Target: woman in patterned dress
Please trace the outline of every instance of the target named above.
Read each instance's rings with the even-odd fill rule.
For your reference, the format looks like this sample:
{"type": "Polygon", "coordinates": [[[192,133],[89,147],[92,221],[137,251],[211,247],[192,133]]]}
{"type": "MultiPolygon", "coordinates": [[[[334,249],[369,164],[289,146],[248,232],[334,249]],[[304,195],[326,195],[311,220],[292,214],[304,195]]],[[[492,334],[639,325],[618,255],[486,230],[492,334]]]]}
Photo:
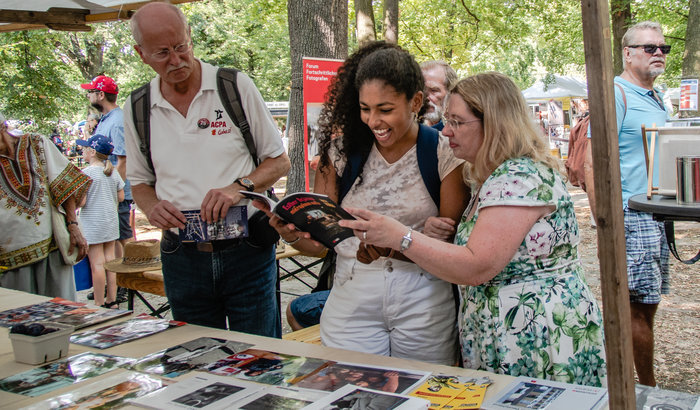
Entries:
{"type": "MultiPolygon", "coordinates": [[[[602,319],[599,308],[585,281],[578,253],[579,234],[573,205],[557,163],[534,127],[520,90],[509,77],[496,73],[483,73],[461,80],[450,93],[443,132],[448,138],[456,156],[469,162],[467,174],[477,193],[460,220],[454,245],[447,245],[416,232],[410,244],[403,243],[403,253],[432,274],[445,280],[462,285],[462,303],[459,322],[464,367],[517,376],[521,375],[594,386],[605,386],[606,374],[602,319]]],[[[360,220],[340,222],[369,243],[399,250],[408,228],[397,221],[362,209],[347,209],[360,220]]]]}
{"type": "MultiPolygon", "coordinates": [[[[409,53],[392,44],[376,42],[357,50],[341,67],[329,93],[329,100],[321,114],[321,156],[314,189],[338,201],[340,183],[348,158],[355,153],[365,154],[361,173],[341,202],[343,206],[362,206],[395,218],[415,229],[446,239],[454,236],[456,223],[466,204],[467,189],[461,178],[462,161],[454,157],[446,138],[437,136],[437,172],[439,176],[440,206],[436,205],[422,180],[416,146],[420,133],[431,133],[429,128],[418,123],[417,112],[422,108],[424,81],[420,67],[409,53]],[[331,142],[331,133],[337,136],[331,142]]],[[[452,365],[458,361],[455,303],[451,284],[436,278],[399,254],[377,247],[367,247],[353,236],[336,245],[337,259],[333,286],[321,317],[321,338],[325,345],[364,352],[452,365]]],[[[285,241],[310,254],[319,254],[324,248],[306,233],[295,231],[293,225],[283,225],[272,215],[271,224],[276,227],[285,241]]]]}

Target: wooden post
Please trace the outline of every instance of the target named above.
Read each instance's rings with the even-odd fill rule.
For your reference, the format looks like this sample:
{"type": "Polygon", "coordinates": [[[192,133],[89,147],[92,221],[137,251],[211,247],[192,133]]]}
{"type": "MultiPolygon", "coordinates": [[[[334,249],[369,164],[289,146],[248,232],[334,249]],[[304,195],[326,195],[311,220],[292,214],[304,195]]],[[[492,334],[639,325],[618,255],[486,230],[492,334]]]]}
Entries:
{"type": "Polygon", "coordinates": [[[610,409],[635,409],[635,397],[632,346],[631,318],[627,280],[623,213],[622,208],[618,140],[615,109],[611,44],[610,16],[607,0],[581,0],[590,115],[594,177],[594,188],[596,195],[596,207],[595,211],[598,233],[598,246],[604,314],[604,326],[606,341],[607,371],[610,409]]]}

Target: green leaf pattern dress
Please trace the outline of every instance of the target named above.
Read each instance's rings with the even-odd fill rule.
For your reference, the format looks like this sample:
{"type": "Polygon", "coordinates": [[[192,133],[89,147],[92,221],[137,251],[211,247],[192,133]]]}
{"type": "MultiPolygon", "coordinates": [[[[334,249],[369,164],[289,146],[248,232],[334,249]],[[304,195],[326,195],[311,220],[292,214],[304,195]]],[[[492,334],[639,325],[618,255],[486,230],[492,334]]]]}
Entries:
{"type": "Polygon", "coordinates": [[[516,376],[520,375],[593,386],[606,386],[606,366],[601,312],[584,278],[578,254],[579,232],[572,201],[560,174],[542,163],[537,163],[527,157],[504,161],[486,180],[478,193],[477,210],[471,219],[467,220],[470,210],[475,204],[470,204],[461,219],[455,239],[456,245],[466,245],[480,210],[489,206],[555,206],[555,211],[538,220],[526,236],[513,258],[501,273],[482,285],[461,287],[462,302],[460,312],[460,338],[465,367],[516,376]]]}

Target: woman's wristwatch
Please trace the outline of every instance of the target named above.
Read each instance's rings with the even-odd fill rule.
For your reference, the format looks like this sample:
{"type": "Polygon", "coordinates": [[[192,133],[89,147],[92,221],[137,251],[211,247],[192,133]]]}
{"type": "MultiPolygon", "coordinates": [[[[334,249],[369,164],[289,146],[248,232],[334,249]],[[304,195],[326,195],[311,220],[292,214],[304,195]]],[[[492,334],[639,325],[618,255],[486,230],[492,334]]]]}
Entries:
{"type": "Polygon", "coordinates": [[[407,233],[402,237],[402,240],[400,246],[400,252],[404,252],[405,251],[409,248],[412,243],[412,232],[413,230],[410,226],[409,229],[407,233]]]}

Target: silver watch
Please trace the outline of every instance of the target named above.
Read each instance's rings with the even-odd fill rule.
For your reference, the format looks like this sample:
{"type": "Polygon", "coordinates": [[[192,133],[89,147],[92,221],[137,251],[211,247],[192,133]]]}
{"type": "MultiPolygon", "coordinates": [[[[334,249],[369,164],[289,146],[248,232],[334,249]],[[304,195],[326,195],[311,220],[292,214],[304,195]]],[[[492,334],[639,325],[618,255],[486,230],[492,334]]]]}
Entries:
{"type": "Polygon", "coordinates": [[[402,240],[400,246],[400,252],[403,252],[409,248],[412,243],[412,237],[411,237],[413,228],[409,227],[409,229],[407,233],[402,237],[402,240]]]}

